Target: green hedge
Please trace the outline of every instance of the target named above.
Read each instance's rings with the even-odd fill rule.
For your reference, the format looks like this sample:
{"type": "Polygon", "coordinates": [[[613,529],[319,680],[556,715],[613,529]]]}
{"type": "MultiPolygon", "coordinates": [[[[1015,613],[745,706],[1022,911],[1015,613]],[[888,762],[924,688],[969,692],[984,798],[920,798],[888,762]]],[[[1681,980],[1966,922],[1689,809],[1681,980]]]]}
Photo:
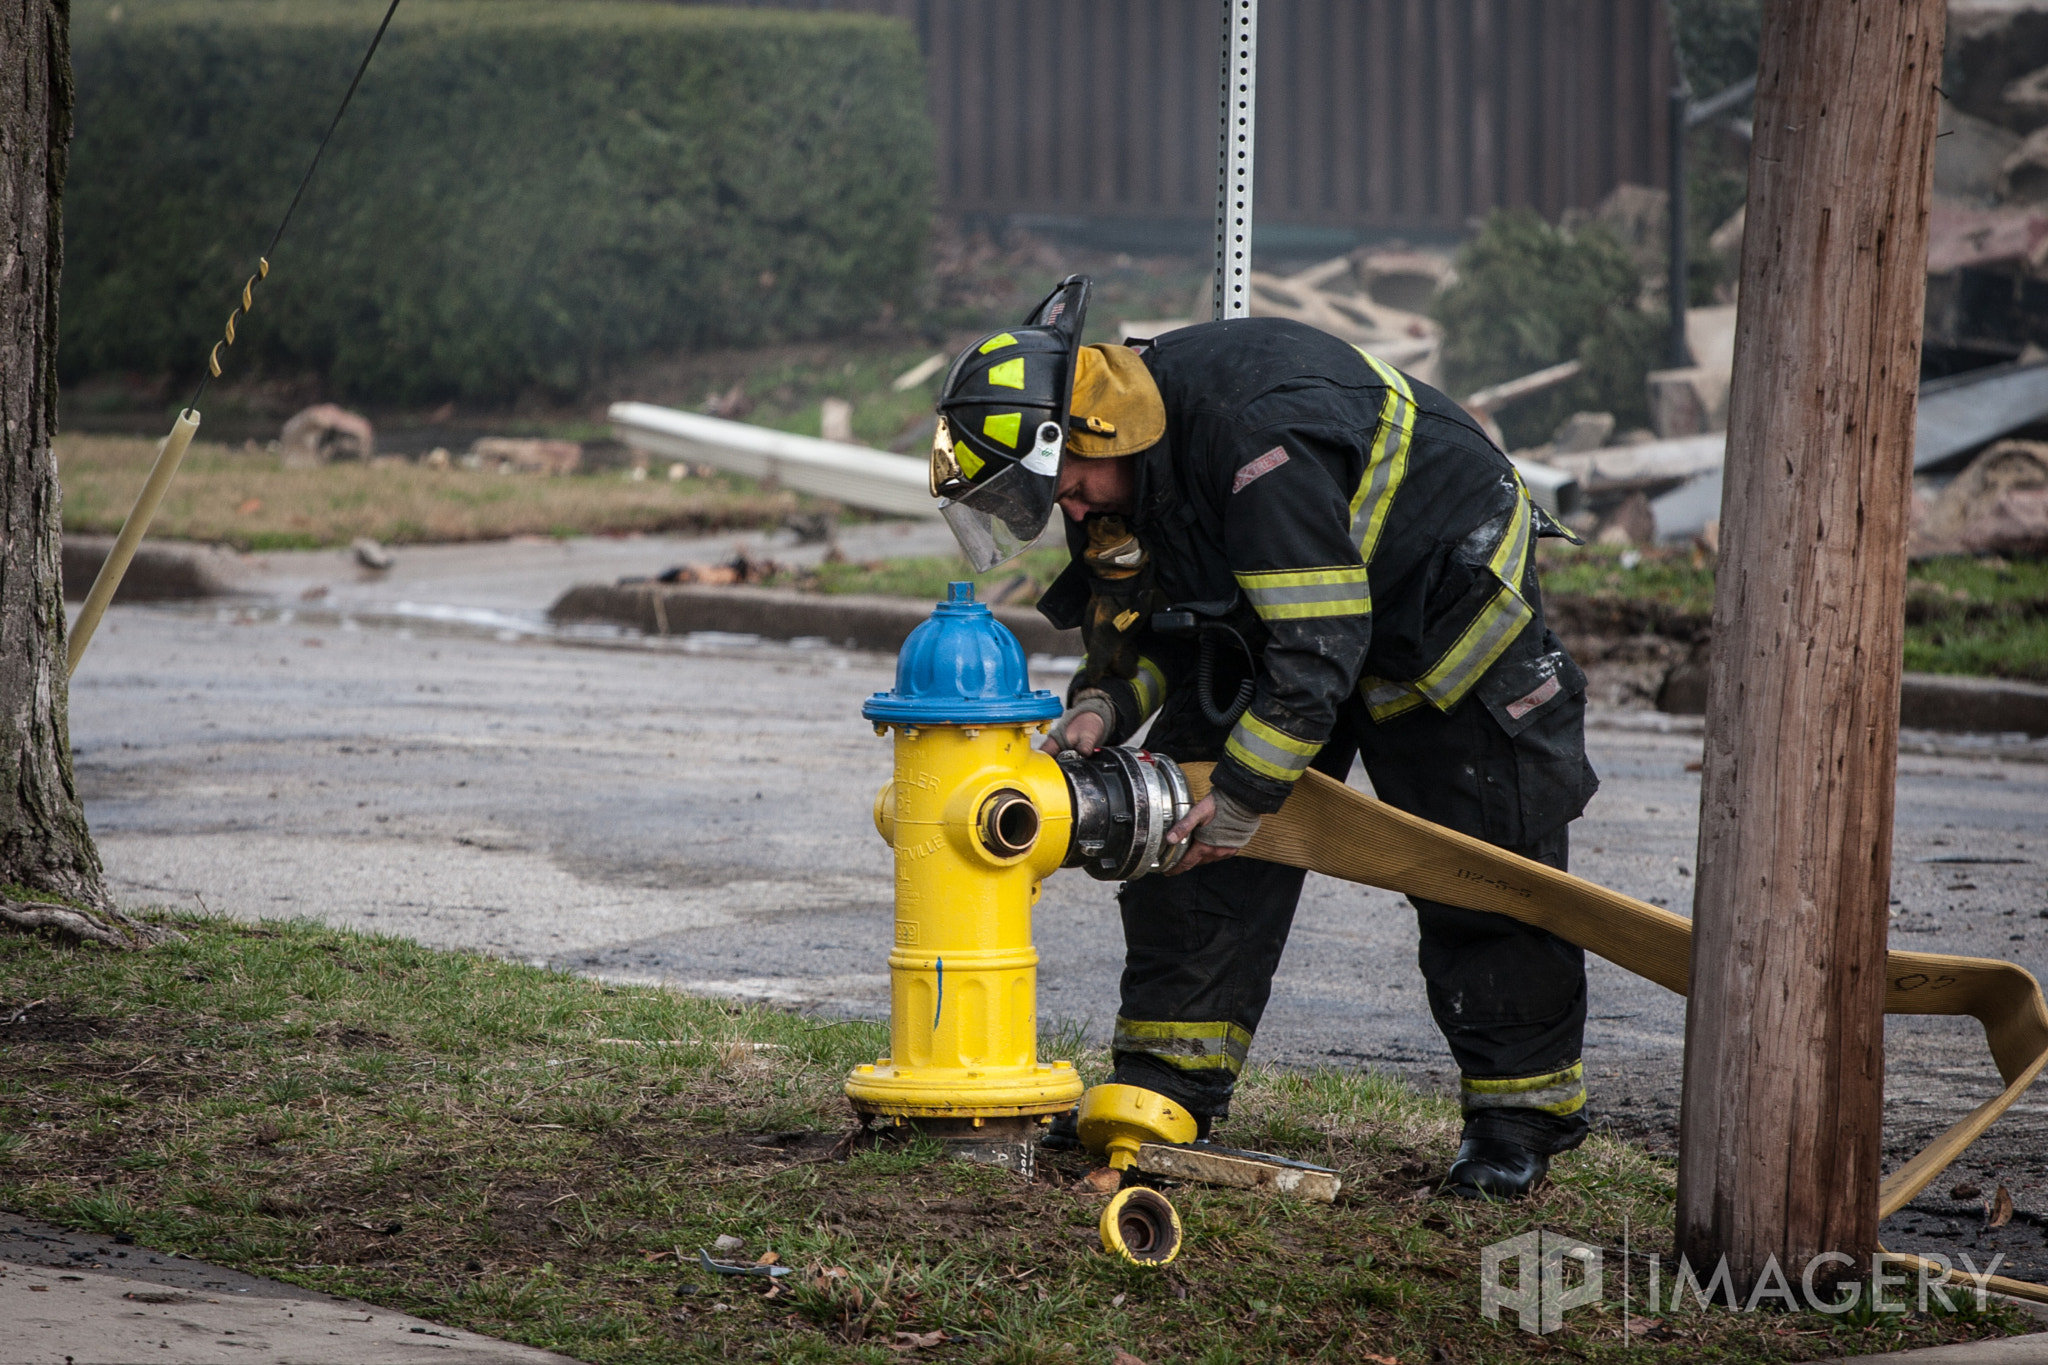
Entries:
{"type": "MultiPolygon", "coordinates": [[[[907,25],[879,18],[620,3],[406,0],[299,210],[232,353],[235,374],[321,371],[338,392],[390,401],[577,391],[621,360],[660,350],[847,331],[912,303],[930,214],[932,150],[919,51],[907,25]]],[[[61,371],[69,378],[102,371],[197,372],[316,144],[384,7],[355,0],[132,0],[81,19],[74,35],[78,130],[68,184],[61,371]]]]}

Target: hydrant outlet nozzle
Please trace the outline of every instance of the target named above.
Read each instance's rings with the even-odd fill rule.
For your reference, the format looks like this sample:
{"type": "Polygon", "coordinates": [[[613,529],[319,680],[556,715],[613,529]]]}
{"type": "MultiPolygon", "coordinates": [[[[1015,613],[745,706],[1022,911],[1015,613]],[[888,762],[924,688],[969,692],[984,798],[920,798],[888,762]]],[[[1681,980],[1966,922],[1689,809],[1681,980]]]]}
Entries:
{"type": "Polygon", "coordinates": [[[1037,840],[1041,826],[1039,812],[1029,796],[1014,788],[1003,788],[983,801],[977,825],[981,843],[992,853],[1004,858],[1017,857],[1029,852],[1037,840]]]}

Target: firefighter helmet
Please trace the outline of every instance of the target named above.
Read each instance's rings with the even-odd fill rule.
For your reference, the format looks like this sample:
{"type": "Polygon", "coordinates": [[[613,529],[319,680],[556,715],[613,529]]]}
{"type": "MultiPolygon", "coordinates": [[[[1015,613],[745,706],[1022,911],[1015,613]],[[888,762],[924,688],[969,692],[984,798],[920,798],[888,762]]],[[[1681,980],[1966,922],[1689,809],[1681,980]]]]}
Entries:
{"type": "Polygon", "coordinates": [[[1087,276],[1073,275],[1062,281],[1018,328],[990,335],[969,346],[956,358],[942,387],[931,459],[930,486],[944,516],[975,569],[983,573],[1023,551],[1042,533],[1053,509],[1090,286],[1087,276]]]}

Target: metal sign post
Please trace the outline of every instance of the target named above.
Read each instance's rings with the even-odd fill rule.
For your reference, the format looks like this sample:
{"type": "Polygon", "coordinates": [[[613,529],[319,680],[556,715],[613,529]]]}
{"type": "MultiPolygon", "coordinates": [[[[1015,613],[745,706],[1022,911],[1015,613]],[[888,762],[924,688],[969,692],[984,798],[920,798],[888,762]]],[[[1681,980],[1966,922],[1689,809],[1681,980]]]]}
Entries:
{"type": "Polygon", "coordinates": [[[1222,0],[1223,22],[1220,46],[1220,115],[1214,285],[1212,315],[1215,320],[1249,316],[1251,257],[1258,0],[1222,0]]]}

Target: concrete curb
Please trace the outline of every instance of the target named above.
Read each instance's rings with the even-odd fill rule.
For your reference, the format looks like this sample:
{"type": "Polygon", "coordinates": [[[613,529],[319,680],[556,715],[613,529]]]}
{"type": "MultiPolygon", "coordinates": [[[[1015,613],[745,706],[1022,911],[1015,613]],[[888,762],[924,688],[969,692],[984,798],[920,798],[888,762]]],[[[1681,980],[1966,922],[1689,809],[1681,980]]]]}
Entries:
{"type": "MultiPolygon", "coordinates": [[[[242,560],[233,550],[220,546],[145,541],[137,550],[113,600],[118,603],[182,600],[232,595],[246,590],[238,584],[242,560]]],[[[67,602],[84,600],[114,543],[114,536],[65,536],[62,541],[61,568],[64,595],[67,602]]]]}
{"type": "MultiPolygon", "coordinates": [[[[780,639],[816,637],[844,647],[893,652],[930,615],[933,604],[921,600],[871,595],[825,595],[786,589],[640,583],[619,586],[586,584],[569,589],[549,609],[549,619],[557,624],[606,623],[629,627],[651,635],[675,635],[703,631],[749,634],[780,639]]],[[[1028,655],[1078,656],[1082,651],[1079,631],[1056,631],[1034,608],[993,607],[994,616],[1015,633],[1028,655]]]]}
{"type": "MultiPolygon", "coordinates": [[[[1900,726],[1911,729],[1989,733],[2023,732],[2030,736],[2048,735],[2048,686],[2011,680],[1909,672],[1902,675],[1900,726]]],[[[1674,668],[1659,696],[1659,710],[1676,715],[1702,715],[1705,709],[1706,665],[1698,653],[1674,668]]]]}
{"type": "Polygon", "coordinates": [[[1902,679],[1901,724],[1909,727],[1936,730],[1961,730],[1997,733],[2022,731],[2031,736],[2048,735],[2048,686],[2008,680],[1907,672],[1902,679]]]}

